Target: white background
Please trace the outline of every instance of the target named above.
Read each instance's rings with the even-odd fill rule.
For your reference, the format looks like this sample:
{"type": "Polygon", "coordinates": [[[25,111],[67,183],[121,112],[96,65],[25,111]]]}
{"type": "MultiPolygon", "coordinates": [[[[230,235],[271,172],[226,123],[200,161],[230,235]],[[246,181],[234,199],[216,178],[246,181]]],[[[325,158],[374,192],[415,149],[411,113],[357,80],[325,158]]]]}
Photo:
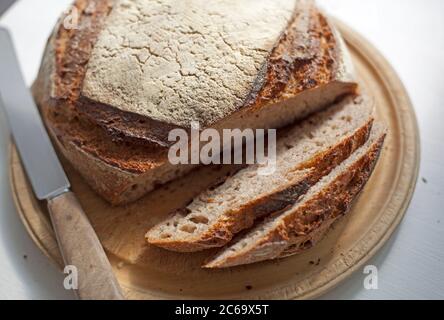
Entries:
{"type": "MultiPolygon", "coordinates": [[[[444,151],[444,0],[319,0],[320,4],[330,13],[343,20],[366,37],[387,57],[399,74],[410,94],[417,113],[421,134],[422,159],[420,177],[414,197],[406,216],[398,230],[384,247],[370,262],[379,268],[379,290],[365,290],[363,286],[364,274],[360,270],[338,287],[323,297],[330,299],[444,299],[444,222],[443,211],[444,167],[442,158],[444,151]]],[[[39,251],[28,236],[17,215],[12,201],[8,183],[7,164],[7,151],[9,135],[3,113],[0,109],[0,299],[72,299],[73,295],[62,288],[63,276],[39,251]]],[[[58,16],[70,4],[72,0],[21,0],[0,19],[0,25],[10,27],[27,82],[31,84],[37,72],[45,42],[58,16]]]]}

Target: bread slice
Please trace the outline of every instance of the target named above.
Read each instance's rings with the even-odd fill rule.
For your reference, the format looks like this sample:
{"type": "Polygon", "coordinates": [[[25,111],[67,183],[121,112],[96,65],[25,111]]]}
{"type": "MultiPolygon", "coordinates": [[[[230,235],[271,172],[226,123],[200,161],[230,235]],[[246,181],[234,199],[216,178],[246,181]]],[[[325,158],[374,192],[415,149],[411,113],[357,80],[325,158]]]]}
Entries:
{"type": "Polygon", "coordinates": [[[313,185],[320,179],[348,157],[367,140],[373,121],[373,103],[369,99],[361,97],[350,97],[326,111],[319,113],[288,129],[278,139],[276,150],[277,160],[275,173],[271,175],[259,175],[260,165],[251,165],[230,177],[220,186],[207,190],[185,208],[180,209],[165,221],[149,230],[146,236],[148,243],[173,251],[190,252],[215,247],[221,247],[230,241],[234,235],[244,229],[251,227],[256,219],[269,213],[283,209],[292,204],[313,185]]]}
{"type": "MultiPolygon", "coordinates": [[[[149,98],[153,88],[144,79],[142,87],[135,87],[134,80],[140,78],[136,71],[141,67],[139,59],[146,62],[157,58],[158,51],[145,52],[159,42],[154,42],[151,36],[139,34],[135,38],[124,29],[138,24],[121,24],[119,16],[133,16],[135,23],[137,16],[165,8],[157,18],[147,17],[142,18],[174,22],[177,15],[167,11],[175,9],[179,15],[193,11],[185,8],[176,1],[170,6],[168,0],[153,1],[75,0],[78,14],[78,29],[65,29],[63,23],[67,16],[61,18],[48,42],[38,77],[33,86],[33,92],[46,124],[59,150],[80,173],[98,194],[114,205],[120,205],[134,201],[159,185],[181,176],[193,169],[196,165],[173,165],[167,160],[168,143],[164,140],[170,130],[190,120],[196,120],[218,129],[236,127],[241,128],[278,128],[294,120],[305,117],[356,90],[351,62],[346,47],[338,32],[325,16],[318,11],[312,1],[281,0],[277,1],[241,1],[247,19],[236,13],[235,21],[251,20],[248,9],[261,11],[268,6],[281,6],[268,12],[263,22],[265,30],[276,35],[283,21],[285,26],[276,38],[261,39],[262,46],[255,65],[247,63],[242,59],[243,48],[223,45],[217,50],[208,52],[233,59],[222,64],[218,69],[208,68],[208,73],[214,72],[212,81],[184,82],[179,86],[187,93],[203,92],[195,86],[219,83],[227,86],[218,90],[208,89],[205,94],[219,97],[218,102],[226,102],[224,98],[246,101],[241,105],[224,106],[214,115],[210,106],[215,100],[199,96],[199,111],[203,108],[205,112],[193,112],[193,104],[174,102],[176,112],[188,114],[180,123],[148,116],[145,106],[142,113],[135,112],[133,103],[122,103],[123,97],[145,98],[145,102],[151,105],[156,99],[149,98]],[[116,64],[112,54],[99,57],[98,52],[108,45],[125,55],[126,42],[141,41],[146,47],[133,46],[128,65],[116,64]],[[118,85],[115,91],[100,83],[111,76],[117,79],[107,85],[118,85]],[[102,68],[111,71],[103,78],[93,75],[102,68]],[[115,40],[105,37],[111,31],[117,31],[115,40]],[[237,94],[237,85],[244,90],[242,95],[237,94]],[[297,4],[297,10],[288,9],[290,5],[297,4]],[[117,105],[108,105],[103,101],[112,102],[117,105]],[[102,99],[105,94],[110,100],[102,99]]],[[[204,4],[197,12],[218,12],[223,7],[230,12],[232,1],[196,1],[190,3],[193,7],[204,4]]],[[[238,35],[239,28],[233,29],[207,21],[208,28],[221,28],[223,39],[238,35]]],[[[199,32],[186,32],[178,39],[192,44],[199,32]]],[[[168,34],[168,41],[174,42],[176,34],[168,34]]],[[[194,57],[194,62],[203,64],[204,58],[194,57]]],[[[170,52],[168,46],[159,54],[170,52]]],[[[252,40],[247,38],[237,44],[252,40]]],[[[167,98],[169,90],[162,96],[167,98]]],[[[156,110],[164,108],[159,104],[156,110]]],[[[193,79],[192,75],[183,78],[193,79]]]]}
{"type": "Polygon", "coordinates": [[[314,186],[299,200],[291,207],[271,215],[251,230],[244,234],[232,244],[226,247],[204,265],[205,268],[224,268],[294,255],[313,246],[322,238],[333,223],[348,212],[353,202],[368,180],[378,159],[386,134],[380,125],[375,124],[368,142],[314,186]]]}

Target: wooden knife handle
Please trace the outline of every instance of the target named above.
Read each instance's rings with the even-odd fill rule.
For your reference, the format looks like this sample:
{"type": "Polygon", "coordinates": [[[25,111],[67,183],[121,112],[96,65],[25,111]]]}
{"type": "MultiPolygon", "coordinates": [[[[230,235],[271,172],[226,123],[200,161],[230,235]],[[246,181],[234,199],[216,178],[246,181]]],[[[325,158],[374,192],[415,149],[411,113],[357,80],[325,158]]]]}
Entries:
{"type": "Polygon", "coordinates": [[[52,223],[65,264],[75,266],[78,272],[77,276],[78,286],[76,292],[80,299],[93,300],[119,300],[124,299],[119,285],[112,271],[110,263],[96,234],[75,195],[71,192],[67,192],[48,201],[48,206],[52,223]]]}

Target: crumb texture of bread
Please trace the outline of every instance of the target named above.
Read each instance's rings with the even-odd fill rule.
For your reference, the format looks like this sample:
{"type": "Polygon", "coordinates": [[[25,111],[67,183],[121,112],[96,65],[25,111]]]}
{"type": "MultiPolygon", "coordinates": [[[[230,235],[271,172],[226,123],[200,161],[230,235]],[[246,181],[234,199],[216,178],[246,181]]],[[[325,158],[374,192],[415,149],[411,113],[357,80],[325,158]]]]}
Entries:
{"type": "Polygon", "coordinates": [[[234,241],[205,263],[204,268],[221,268],[230,267],[290,256],[299,253],[312,247],[326,234],[332,224],[346,214],[350,209],[353,202],[368,180],[378,160],[387,133],[380,124],[375,124],[369,140],[346,160],[316,184],[298,201],[290,208],[273,214],[234,241]]]}
{"type": "Polygon", "coordinates": [[[227,244],[235,234],[253,225],[255,220],[275,211],[281,210],[293,204],[313,185],[348,157],[367,140],[373,121],[373,102],[367,98],[359,97],[351,97],[321,113],[315,115],[283,132],[278,139],[276,149],[277,156],[276,171],[270,175],[259,175],[260,165],[251,165],[230,177],[222,184],[203,193],[185,208],[180,209],[168,219],[148,231],[146,237],[148,242],[172,251],[189,252],[198,251],[227,244]]]}

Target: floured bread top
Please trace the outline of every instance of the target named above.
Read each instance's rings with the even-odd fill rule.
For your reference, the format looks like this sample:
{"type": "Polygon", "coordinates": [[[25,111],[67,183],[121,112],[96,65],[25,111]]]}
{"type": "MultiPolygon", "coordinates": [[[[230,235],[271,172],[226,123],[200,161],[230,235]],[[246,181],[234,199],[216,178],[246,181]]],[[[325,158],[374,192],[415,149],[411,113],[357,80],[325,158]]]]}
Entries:
{"type": "Polygon", "coordinates": [[[213,123],[229,115],[243,105],[266,69],[267,58],[291,19],[297,0],[189,0],[185,1],[169,0],[117,0],[94,47],[83,84],[82,95],[91,100],[159,121],[187,127],[192,120],[207,124],[213,123]]]}

